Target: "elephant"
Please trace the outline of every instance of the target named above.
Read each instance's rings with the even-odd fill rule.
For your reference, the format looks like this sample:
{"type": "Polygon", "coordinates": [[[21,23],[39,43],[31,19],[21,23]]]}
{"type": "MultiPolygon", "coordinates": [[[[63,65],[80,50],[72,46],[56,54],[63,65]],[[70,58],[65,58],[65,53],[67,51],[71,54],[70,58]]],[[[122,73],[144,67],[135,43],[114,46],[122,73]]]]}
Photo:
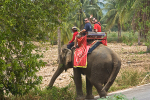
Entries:
{"type": "Polygon", "coordinates": [[[55,81],[60,74],[65,70],[70,69],[68,68],[73,68],[74,78],[74,82],[76,87],[76,91],[77,95],[76,100],[82,100],[89,99],[93,99],[94,97],[92,94],[92,87],[94,86],[96,89],[100,97],[106,97],[109,89],[113,83],[117,76],[121,67],[121,60],[119,56],[112,50],[106,46],[105,46],[102,44],[101,44],[93,50],[92,53],[88,54],[87,55],[87,68],[75,68],[73,67],[74,49],[71,50],[66,48],[65,45],[62,49],[60,56],[60,63],[56,71],[52,77],[48,87],[52,87],[55,81]],[[82,85],[82,81],[81,74],[86,75],[86,96],[83,96],[82,85]]]}

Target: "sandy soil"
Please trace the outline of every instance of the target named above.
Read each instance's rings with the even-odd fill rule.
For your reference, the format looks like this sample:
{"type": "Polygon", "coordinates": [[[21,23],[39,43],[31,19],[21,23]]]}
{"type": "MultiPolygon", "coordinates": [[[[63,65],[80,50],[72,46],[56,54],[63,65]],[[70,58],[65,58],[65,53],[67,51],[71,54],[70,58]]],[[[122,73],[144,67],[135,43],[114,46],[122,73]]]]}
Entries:
{"type": "MultiPolygon", "coordinates": [[[[139,46],[135,44],[136,45],[129,46],[123,43],[108,43],[108,47],[115,51],[120,56],[122,61],[122,65],[121,68],[132,67],[139,68],[139,70],[146,70],[143,68],[147,67],[149,71],[150,69],[150,53],[139,53],[141,52],[145,52],[147,48],[146,46],[139,46]]],[[[57,45],[50,46],[52,45],[48,44],[45,44],[47,45],[42,46],[42,51],[44,56],[45,57],[41,59],[48,63],[46,65],[46,66],[42,68],[41,69],[37,74],[38,75],[43,76],[43,80],[41,86],[40,84],[41,88],[47,87],[49,83],[52,77],[52,76],[56,70],[58,65],[57,62],[57,56],[58,58],[57,51],[57,45]],[[46,50],[47,49],[49,50],[46,50]]],[[[67,85],[72,81],[73,81],[71,77],[73,76],[73,72],[72,69],[68,69],[66,73],[65,70],[57,79],[54,84],[54,86],[63,87],[67,85]]]]}

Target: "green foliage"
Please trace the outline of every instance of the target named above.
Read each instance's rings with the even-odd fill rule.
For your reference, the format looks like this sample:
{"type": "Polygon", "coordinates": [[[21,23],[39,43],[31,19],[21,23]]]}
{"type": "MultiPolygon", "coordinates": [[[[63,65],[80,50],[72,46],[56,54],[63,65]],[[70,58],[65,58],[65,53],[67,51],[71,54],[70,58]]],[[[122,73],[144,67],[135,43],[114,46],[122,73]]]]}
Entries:
{"type": "Polygon", "coordinates": [[[75,9],[76,2],[80,1],[78,0],[72,0],[74,1],[66,0],[43,0],[2,0],[0,3],[0,57],[0,93],[2,97],[4,94],[4,90],[8,95],[8,93],[12,93],[14,95],[21,95],[26,94],[30,90],[40,83],[41,83],[42,77],[36,75],[36,73],[41,67],[45,65],[45,64],[46,63],[39,59],[43,56],[38,54],[39,51],[38,51],[36,47],[31,41],[36,40],[45,41],[46,37],[50,37],[53,42],[56,35],[50,33],[54,33],[60,23],[61,22],[66,20],[66,17],[68,13],[73,11],[73,9],[75,9]],[[33,50],[37,52],[33,53],[33,50]]]}
{"type": "MultiPolygon", "coordinates": [[[[120,37],[120,41],[119,42],[122,42],[127,44],[128,45],[132,45],[132,44],[137,42],[138,40],[138,34],[137,36],[138,33],[124,32],[122,32],[122,36],[120,37]]],[[[107,36],[107,42],[118,42],[118,37],[117,33],[115,32],[110,32],[107,36]]]]}
{"type": "MultiPolygon", "coordinates": [[[[125,69],[123,71],[123,69],[120,71],[121,75],[117,77],[117,79],[115,81],[117,85],[116,88],[118,87],[119,88],[120,86],[120,90],[122,88],[126,88],[130,86],[135,86],[139,84],[142,80],[141,78],[143,77],[143,73],[138,71],[138,70],[134,68],[129,68],[131,69],[127,68],[125,69]]],[[[112,87],[110,90],[113,89],[112,87]]]]}
{"type": "Polygon", "coordinates": [[[105,6],[104,10],[108,11],[107,12],[105,16],[102,16],[104,17],[100,20],[103,21],[104,21],[105,24],[107,24],[105,28],[106,31],[110,29],[116,24],[121,23],[119,22],[121,17],[119,15],[118,9],[115,7],[117,7],[116,4],[119,3],[115,0],[111,1],[113,0],[104,0],[108,2],[105,4],[105,6]]]}
{"type": "Polygon", "coordinates": [[[76,26],[77,26],[78,30],[79,31],[83,29],[84,27],[84,18],[88,17],[89,18],[92,13],[93,15],[93,17],[97,17],[98,20],[100,20],[102,16],[102,10],[99,6],[98,4],[102,4],[102,2],[100,2],[97,0],[78,0],[81,2],[76,2],[76,4],[73,3],[69,4],[70,6],[76,8],[69,13],[67,15],[65,18],[66,19],[65,21],[61,23],[61,41],[63,44],[67,44],[69,40],[70,41],[72,38],[72,32],[71,27],[76,26]]]}
{"type": "MultiPolygon", "coordinates": [[[[149,77],[147,77],[149,74],[149,72],[142,71],[138,70],[138,68],[135,68],[137,69],[131,67],[126,67],[128,68],[121,69],[120,72],[112,86],[110,87],[109,92],[110,92],[123,89],[130,88],[134,86],[140,85],[144,83],[149,83],[149,77]]],[[[150,67],[146,67],[146,70],[150,69],[148,68],[150,67]]]]}
{"type": "MultiPolygon", "coordinates": [[[[147,0],[104,0],[107,1],[107,2],[104,9],[105,10],[107,11],[107,14],[100,20],[106,24],[105,30],[114,30],[115,28],[114,26],[118,25],[118,40],[120,40],[121,32],[121,30],[130,31],[132,30],[135,33],[137,30],[139,33],[141,38],[145,37],[144,38],[144,43],[145,41],[147,46],[148,46],[150,52],[149,44],[150,42],[150,33],[149,35],[150,24],[149,26],[150,20],[149,21],[150,14],[149,16],[150,10],[149,1],[147,0]]],[[[123,37],[123,43],[125,41],[129,41],[125,38],[127,37],[123,37]]],[[[138,39],[139,42],[140,40],[140,38],[136,38],[138,39]]],[[[129,44],[132,45],[132,44],[133,43],[129,44]]]]}
{"type": "Polygon", "coordinates": [[[46,15],[43,9],[39,10],[41,5],[37,5],[33,2],[29,0],[10,0],[4,1],[5,0],[1,1],[0,10],[1,15],[0,18],[0,24],[1,22],[0,31],[0,89],[3,95],[4,95],[4,90],[5,90],[7,94],[11,93],[14,95],[22,95],[26,93],[31,89],[34,88],[37,84],[41,83],[42,78],[41,76],[37,76],[36,73],[41,67],[45,65],[45,64],[46,63],[41,60],[38,59],[42,57],[43,56],[36,53],[32,55],[32,50],[36,48],[30,40],[35,38],[41,39],[43,40],[45,35],[46,35],[43,31],[38,28],[39,23],[43,23],[45,22],[41,20],[42,16],[44,18],[46,15]]]}
{"type": "MultiPolygon", "coordinates": [[[[101,98],[96,100],[128,100],[130,99],[126,99],[128,98],[124,95],[122,94],[118,94],[120,95],[114,94],[116,95],[108,96],[105,98],[101,98]]],[[[137,100],[134,98],[132,99],[131,100],[137,100]]]]}
{"type": "Polygon", "coordinates": [[[27,94],[26,95],[21,97],[22,96],[15,97],[11,96],[11,100],[17,100],[15,99],[20,100],[36,100],[34,99],[38,100],[36,99],[41,100],[74,100],[75,96],[74,97],[74,92],[69,91],[67,90],[71,87],[69,86],[67,86],[63,88],[54,87],[50,89],[47,90],[46,88],[42,90],[39,88],[35,88],[35,89],[31,91],[27,94]]]}
{"type": "MultiPolygon", "coordinates": [[[[51,8],[49,11],[50,12],[52,17],[47,19],[51,20],[50,21],[52,25],[53,24],[57,26],[57,27],[52,27],[54,28],[50,30],[48,30],[50,39],[52,40],[49,40],[53,43],[55,43],[57,40],[57,28],[59,26],[60,26],[61,34],[61,42],[63,43],[67,43],[68,41],[71,37],[71,29],[70,31],[71,27],[73,27],[75,25],[74,18],[75,18],[77,14],[75,13],[80,4],[79,0],[61,0],[57,1],[59,0],[55,1],[57,0],[51,0],[54,2],[50,4],[51,8]]],[[[49,6],[48,4],[47,6],[49,6]]]]}
{"type": "Polygon", "coordinates": [[[127,33],[121,37],[122,42],[128,44],[126,45],[131,45],[136,42],[138,41],[138,36],[137,38],[138,35],[134,33],[127,33]]]}

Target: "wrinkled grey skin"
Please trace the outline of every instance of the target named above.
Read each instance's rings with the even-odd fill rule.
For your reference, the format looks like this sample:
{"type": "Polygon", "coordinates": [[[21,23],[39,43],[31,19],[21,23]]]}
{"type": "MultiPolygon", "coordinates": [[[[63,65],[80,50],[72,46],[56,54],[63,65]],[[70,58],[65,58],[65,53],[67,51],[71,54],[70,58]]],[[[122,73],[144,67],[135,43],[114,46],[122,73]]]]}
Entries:
{"type": "Polygon", "coordinates": [[[121,65],[121,61],[118,55],[113,51],[107,47],[101,44],[90,54],[88,54],[87,59],[88,60],[87,64],[87,68],[74,68],[73,67],[73,55],[72,51],[66,48],[63,48],[60,57],[60,63],[58,67],[49,84],[49,87],[52,87],[56,79],[63,71],[68,69],[69,68],[73,68],[73,70],[74,74],[74,83],[75,81],[77,95],[76,100],[84,100],[85,98],[87,99],[93,99],[94,97],[92,94],[92,86],[95,86],[100,97],[105,97],[107,96],[107,92],[114,81],[120,69],[121,65]],[[86,90],[87,94],[86,97],[83,96],[82,85],[81,74],[87,75],[86,76],[86,90]]]}

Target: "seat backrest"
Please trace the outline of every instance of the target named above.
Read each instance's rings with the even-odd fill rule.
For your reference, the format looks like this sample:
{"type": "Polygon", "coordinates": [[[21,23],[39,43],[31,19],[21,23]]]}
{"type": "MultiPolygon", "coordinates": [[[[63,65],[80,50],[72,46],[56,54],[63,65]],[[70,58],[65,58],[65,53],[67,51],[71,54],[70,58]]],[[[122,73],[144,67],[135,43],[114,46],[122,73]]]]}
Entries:
{"type": "Polygon", "coordinates": [[[105,32],[88,32],[87,36],[88,35],[97,36],[104,36],[105,34],[105,32]]]}

